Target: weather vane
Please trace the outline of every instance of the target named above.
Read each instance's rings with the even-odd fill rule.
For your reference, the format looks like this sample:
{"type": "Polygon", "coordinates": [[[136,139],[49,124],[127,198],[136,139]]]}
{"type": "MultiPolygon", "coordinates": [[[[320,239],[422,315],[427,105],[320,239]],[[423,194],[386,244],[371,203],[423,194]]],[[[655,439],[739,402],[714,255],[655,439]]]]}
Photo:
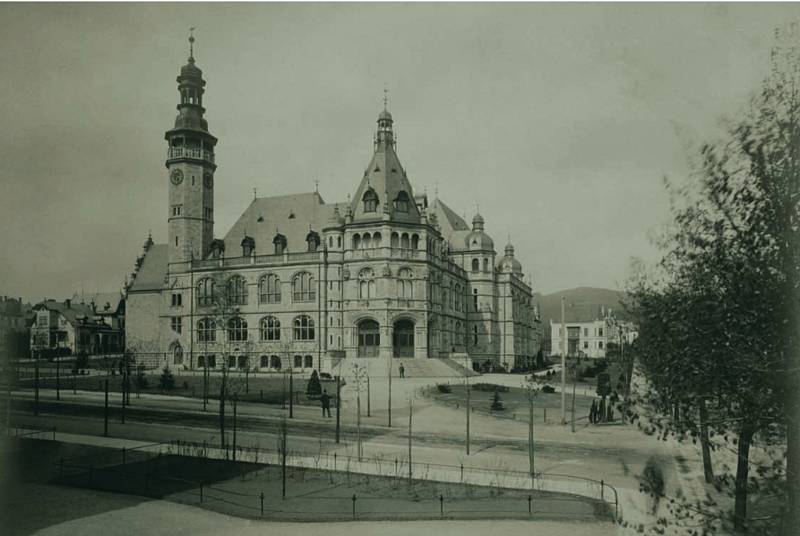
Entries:
{"type": "Polygon", "coordinates": [[[190,58],[194,57],[193,56],[193,45],[195,41],[193,34],[195,27],[190,27],[190,35],[189,39],[190,47],[190,58]]]}
{"type": "Polygon", "coordinates": [[[384,105],[384,109],[385,111],[387,110],[388,102],[388,90],[386,86],[384,86],[384,91],[383,89],[384,94],[383,101],[384,105]]]}

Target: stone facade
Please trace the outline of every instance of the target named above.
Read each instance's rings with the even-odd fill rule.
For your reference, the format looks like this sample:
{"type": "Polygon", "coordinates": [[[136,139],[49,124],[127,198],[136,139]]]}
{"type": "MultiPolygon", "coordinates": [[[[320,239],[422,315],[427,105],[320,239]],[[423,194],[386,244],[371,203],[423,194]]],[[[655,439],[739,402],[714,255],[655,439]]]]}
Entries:
{"type": "Polygon", "coordinates": [[[166,163],[169,188],[168,244],[156,245],[149,239],[128,290],[127,340],[147,351],[154,365],[169,364],[192,369],[207,365],[259,368],[332,369],[344,359],[358,358],[378,360],[454,357],[474,362],[512,367],[531,361],[540,347],[541,331],[530,287],[510,243],[498,259],[491,238],[485,233],[483,216],[475,215],[471,226],[440,200],[416,195],[395,151],[392,115],[385,109],[379,114],[372,156],[350,201],[327,204],[317,192],[289,196],[256,198],[222,239],[213,239],[214,137],[209,134],[200,100],[205,83],[191,56],[178,78],[181,101],[176,126],[165,134],[170,146],[166,163]]]}

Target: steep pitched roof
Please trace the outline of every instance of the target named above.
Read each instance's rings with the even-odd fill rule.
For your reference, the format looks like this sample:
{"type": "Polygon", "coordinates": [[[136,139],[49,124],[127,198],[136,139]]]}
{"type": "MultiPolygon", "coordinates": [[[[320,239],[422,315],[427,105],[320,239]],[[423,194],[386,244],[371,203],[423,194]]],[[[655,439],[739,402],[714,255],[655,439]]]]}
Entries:
{"type": "Polygon", "coordinates": [[[391,127],[392,121],[391,116],[385,109],[378,118],[379,127],[373,156],[365,171],[354,198],[350,201],[354,222],[380,220],[388,213],[391,221],[396,221],[412,223],[420,223],[420,216],[411,185],[395,151],[395,146],[391,127]],[[377,211],[373,212],[365,212],[363,197],[372,188],[378,199],[377,211]],[[399,196],[405,196],[407,203],[407,211],[396,210],[394,202],[399,196]]]}
{"type": "Polygon", "coordinates": [[[145,252],[143,263],[127,292],[150,292],[160,290],[164,283],[164,278],[167,272],[168,254],[168,249],[167,244],[154,244],[145,252]]]}
{"type": "Polygon", "coordinates": [[[466,238],[472,232],[471,228],[463,218],[438,198],[437,197],[429,207],[428,214],[435,214],[442,235],[448,242],[452,251],[461,251],[466,249],[466,238]]]}
{"type": "Polygon", "coordinates": [[[344,214],[347,203],[338,203],[326,204],[318,192],[305,193],[254,199],[224,237],[226,257],[236,257],[242,255],[241,241],[245,235],[254,238],[256,254],[271,254],[273,250],[273,239],[278,232],[287,238],[287,252],[301,252],[307,250],[306,237],[311,230],[321,233],[322,229],[328,225],[334,212],[335,207],[339,207],[340,214],[344,214]]]}

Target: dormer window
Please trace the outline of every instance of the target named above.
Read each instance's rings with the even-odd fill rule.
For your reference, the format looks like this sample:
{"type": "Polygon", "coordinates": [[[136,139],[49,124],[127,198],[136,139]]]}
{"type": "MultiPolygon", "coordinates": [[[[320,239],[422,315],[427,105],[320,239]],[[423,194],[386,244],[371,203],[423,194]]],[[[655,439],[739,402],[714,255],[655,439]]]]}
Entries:
{"type": "Polygon", "coordinates": [[[373,189],[368,189],[364,194],[362,198],[364,205],[364,212],[377,212],[378,198],[376,194],[373,189]]]}
{"type": "Polygon", "coordinates": [[[253,238],[246,235],[241,242],[242,252],[242,257],[248,257],[252,256],[255,252],[255,242],[253,238]]]}
{"type": "Polygon", "coordinates": [[[405,191],[400,191],[395,199],[393,203],[395,211],[400,212],[407,213],[409,210],[409,203],[410,201],[408,195],[405,191]]]}
{"type": "Polygon", "coordinates": [[[312,230],[307,234],[306,239],[308,247],[308,252],[316,252],[321,242],[319,234],[312,230]]]}
{"type": "Polygon", "coordinates": [[[287,245],[287,240],[285,236],[279,233],[278,233],[273,240],[274,248],[274,253],[277,255],[281,255],[285,252],[287,245]]]}

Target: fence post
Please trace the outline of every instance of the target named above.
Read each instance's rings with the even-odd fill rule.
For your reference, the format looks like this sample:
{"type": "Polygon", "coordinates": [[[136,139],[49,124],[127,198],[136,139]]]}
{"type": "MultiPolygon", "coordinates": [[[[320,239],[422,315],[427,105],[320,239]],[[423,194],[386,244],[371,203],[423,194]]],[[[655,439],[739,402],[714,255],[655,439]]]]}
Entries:
{"type": "Polygon", "coordinates": [[[334,471],[336,471],[337,461],[337,454],[338,453],[334,452],[334,471]]]}
{"type": "Polygon", "coordinates": [[[464,478],[464,467],[462,462],[460,465],[460,481],[463,482],[464,478]]]}
{"type": "Polygon", "coordinates": [[[399,475],[398,468],[398,460],[399,459],[395,458],[395,476],[397,477],[399,475]]]}
{"type": "Polygon", "coordinates": [[[354,519],[356,516],[356,504],[357,498],[355,494],[353,494],[352,499],[352,515],[354,519]]]}
{"type": "Polygon", "coordinates": [[[601,479],[601,500],[604,500],[604,480],[601,479]]]}
{"type": "Polygon", "coordinates": [[[527,499],[528,503],[528,507],[529,517],[532,513],[532,495],[529,494],[527,499]]]}
{"type": "Polygon", "coordinates": [[[261,516],[263,516],[264,510],[264,495],[263,490],[260,494],[260,508],[261,516]]]}
{"type": "Polygon", "coordinates": [[[444,516],[443,515],[443,506],[444,498],[442,494],[441,493],[439,498],[440,506],[440,515],[444,516]]]}

